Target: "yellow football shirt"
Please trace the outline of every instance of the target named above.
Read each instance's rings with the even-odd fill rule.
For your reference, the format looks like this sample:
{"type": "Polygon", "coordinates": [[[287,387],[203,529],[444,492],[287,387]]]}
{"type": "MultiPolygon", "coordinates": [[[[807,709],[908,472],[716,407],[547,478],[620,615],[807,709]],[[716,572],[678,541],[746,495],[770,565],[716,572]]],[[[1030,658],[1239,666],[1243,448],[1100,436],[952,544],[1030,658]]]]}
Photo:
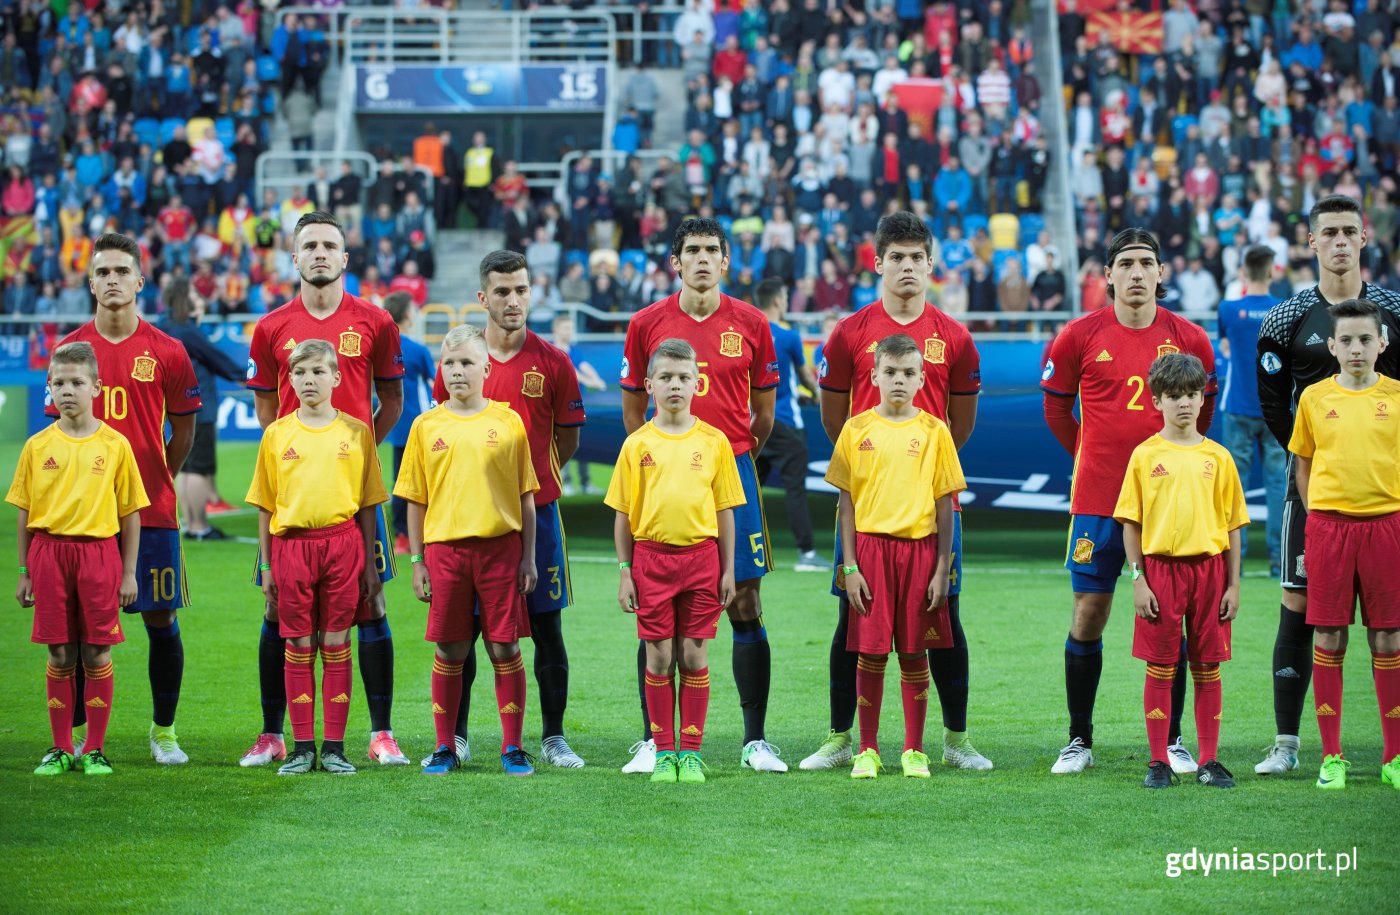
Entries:
{"type": "Polygon", "coordinates": [[[446,542],[467,538],[491,538],[522,530],[521,496],[539,490],[524,423],[504,402],[490,401],[484,409],[469,417],[459,416],[442,404],[419,416],[412,424],[394,494],[425,506],[424,543],[446,542]]]}
{"type": "Polygon", "coordinates": [[[958,457],[946,423],[922,410],[908,420],[892,421],[871,409],[849,419],[835,445],[825,481],[851,494],[857,531],[909,539],[923,539],[937,532],[935,501],[967,489],[958,457]]]}
{"type": "Polygon", "coordinates": [[[1143,554],[1181,557],[1219,554],[1229,549],[1229,532],[1249,523],[1241,482],[1232,456],[1222,445],[1207,438],[1195,446],[1176,445],[1155,434],[1133,450],[1114,512],[1115,520],[1141,524],[1143,554]]]}
{"type": "Polygon", "coordinates": [[[387,502],[372,431],[365,423],[339,410],[336,418],[326,427],[314,428],[305,425],[294,411],[265,428],[246,502],[271,512],[270,531],[277,536],[291,530],[328,528],[353,518],[362,507],[387,502]]]}
{"type": "Polygon", "coordinates": [[[650,421],[628,436],[622,447],[604,503],[628,516],[633,539],[684,547],[718,537],[718,512],[746,503],[731,445],[720,430],[696,418],[694,426],[680,435],[664,432],[650,421]]]}
{"type": "Polygon", "coordinates": [[[1309,386],[1300,397],[1289,451],[1312,460],[1308,497],[1308,508],[1365,516],[1386,514],[1400,510],[1400,414],[1400,382],[1382,375],[1376,384],[1362,391],[1347,390],[1333,377],[1309,386]]]}
{"type": "Polygon", "coordinates": [[[24,445],[5,501],[29,512],[28,529],[60,536],[109,538],[119,532],[121,518],[150,505],[128,440],[104,422],[94,434],[74,439],[60,430],[56,422],[30,438],[24,445]]]}

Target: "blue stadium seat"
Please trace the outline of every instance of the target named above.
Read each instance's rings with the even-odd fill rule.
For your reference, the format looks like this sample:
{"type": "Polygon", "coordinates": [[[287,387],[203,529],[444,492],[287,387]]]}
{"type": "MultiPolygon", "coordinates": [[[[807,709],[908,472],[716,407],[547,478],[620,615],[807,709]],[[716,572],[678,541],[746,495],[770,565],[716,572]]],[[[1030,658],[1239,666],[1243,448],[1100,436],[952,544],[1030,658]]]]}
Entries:
{"type": "Polygon", "coordinates": [[[1175,116],[1172,122],[1172,130],[1173,146],[1178,149],[1184,144],[1187,128],[1192,124],[1199,124],[1198,119],[1196,115],[1190,114],[1182,114],[1175,116]]]}
{"type": "Polygon", "coordinates": [[[636,271],[640,274],[645,275],[647,264],[647,256],[644,250],[638,249],[623,249],[619,255],[620,260],[619,265],[631,263],[636,271]]]}
{"type": "Polygon", "coordinates": [[[978,229],[989,229],[989,221],[987,216],[983,214],[970,212],[964,214],[961,224],[964,238],[970,238],[974,236],[978,229]]]}
{"type": "Polygon", "coordinates": [[[994,280],[998,282],[1004,278],[1004,265],[1011,260],[1016,260],[1021,263],[1023,276],[1025,272],[1025,258],[1020,250],[996,250],[993,255],[992,267],[994,280]]]}
{"type": "Polygon", "coordinates": [[[258,79],[263,82],[273,83],[280,81],[280,63],[269,55],[262,55],[257,58],[256,65],[256,74],[258,79]]]}
{"type": "Polygon", "coordinates": [[[565,252],[564,257],[564,269],[567,270],[569,266],[575,263],[581,264],[584,269],[584,276],[588,277],[589,257],[588,252],[584,250],[573,249],[565,252]]]}
{"type": "Polygon", "coordinates": [[[133,129],[138,141],[156,147],[160,145],[160,122],[154,118],[141,118],[134,122],[133,129]]]}
{"type": "Polygon", "coordinates": [[[215,120],[214,125],[219,139],[225,146],[230,148],[234,145],[236,137],[235,123],[232,117],[221,117],[215,120]]]}
{"type": "Polygon", "coordinates": [[[720,214],[715,217],[725,232],[727,236],[732,235],[732,230],[733,220],[732,216],[720,214]]]}
{"type": "Polygon", "coordinates": [[[163,145],[169,142],[174,136],[175,128],[186,126],[186,120],[182,118],[167,118],[160,122],[159,131],[159,143],[163,145]]]}
{"type": "Polygon", "coordinates": [[[1023,248],[1036,241],[1039,234],[1045,227],[1044,215],[1037,213],[1025,213],[1020,216],[1020,243],[1023,248]]]}

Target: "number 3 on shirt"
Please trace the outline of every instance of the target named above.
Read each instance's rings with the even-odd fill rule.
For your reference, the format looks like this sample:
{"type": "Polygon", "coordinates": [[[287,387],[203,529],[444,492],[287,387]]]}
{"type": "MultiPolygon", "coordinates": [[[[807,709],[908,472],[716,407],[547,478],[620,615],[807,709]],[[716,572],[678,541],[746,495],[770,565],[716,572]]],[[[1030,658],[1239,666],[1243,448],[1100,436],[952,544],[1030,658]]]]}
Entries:
{"type": "Polygon", "coordinates": [[[1135,389],[1127,404],[1126,409],[1130,411],[1142,411],[1146,408],[1139,401],[1143,394],[1145,386],[1144,380],[1141,376],[1133,375],[1126,380],[1126,384],[1135,389]]]}

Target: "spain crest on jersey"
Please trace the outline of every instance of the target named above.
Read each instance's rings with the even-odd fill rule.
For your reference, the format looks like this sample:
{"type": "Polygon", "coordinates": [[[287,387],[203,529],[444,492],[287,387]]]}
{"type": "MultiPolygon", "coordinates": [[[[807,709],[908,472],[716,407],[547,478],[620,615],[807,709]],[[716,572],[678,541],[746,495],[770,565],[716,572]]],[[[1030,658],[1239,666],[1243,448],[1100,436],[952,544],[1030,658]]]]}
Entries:
{"type": "Polygon", "coordinates": [[[1074,563],[1081,564],[1087,564],[1092,561],[1094,548],[1094,543],[1086,537],[1080,537],[1075,540],[1074,547],[1071,558],[1074,563]]]}
{"type": "Polygon", "coordinates": [[[738,357],[742,355],[742,338],[741,334],[732,331],[728,331],[720,334],[720,354],[727,357],[738,357]]]}
{"type": "Polygon", "coordinates": [[[927,338],[924,342],[924,351],[923,358],[928,362],[932,364],[945,364],[946,342],[936,337],[932,338],[927,338]]]}
{"type": "Polygon", "coordinates": [[[1158,358],[1171,354],[1176,354],[1181,352],[1180,348],[1173,344],[1169,343],[1159,344],[1157,348],[1157,354],[1158,358]]]}
{"type": "Polygon", "coordinates": [[[361,355],[362,345],[362,338],[360,334],[352,331],[348,331],[340,333],[338,353],[343,356],[352,357],[357,357],[361,355]]]}
{"type": "Polygon", "coordinates": [[[154,381],[157,364],[157,360],[149,355],[135,356],[132,372],[133,381],[150,382],[154,381]]]}
{"type": "Polygon", "coordinates": [[[526,372],[522,375],[522,387],[521,391],[522,395],[533,398],[541,398],[544,394],[544,383],[545,379],[542,373],[532,371],[526,372]]]}

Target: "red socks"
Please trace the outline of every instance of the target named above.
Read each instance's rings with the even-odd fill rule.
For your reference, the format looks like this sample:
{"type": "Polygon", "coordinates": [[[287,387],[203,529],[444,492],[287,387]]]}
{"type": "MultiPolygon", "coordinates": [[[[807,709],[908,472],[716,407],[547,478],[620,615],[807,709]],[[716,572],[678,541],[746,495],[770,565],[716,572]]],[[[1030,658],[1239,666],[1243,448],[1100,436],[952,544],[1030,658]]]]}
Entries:
{"type": "Polygon", "coordinates": [[[1217,758],[1222,712],[1222,689],[1220,664],[1190,665],[1194,683],[1193,692],[1198,745],[1198,764],[1203,765],[1217,758]]]}
{"type": "Polygon", "coordinates": [[[1169,763],[1167,753],[1172,703],[1172,687],[1177,668],[1175,664],[1163,665],[1147,663],[1144,696],[1144,713],[1151,757],[1152,762],[1169,763]]]}
{"type": "Polygon", "coordinates": [[[674,722],[676,699],[675,682],[673,677],[655,675],[648,671],[644,678],[644,689],[649,720],[649,731],[658,751],[675,751],[676,747],[674,722]]]}
{"type": "Polygon", "coordinates": [[[435,654],[431,678],[431,695],[436,747],[455,748],[455,725],[463,687],[463,672],[464,662],[443,659],[435,654]]]}
{"type": "Polygon", "coordinates": [[[83,666],[86,680],[84,702],[86,708],[89,728],[85,749],[90,750],[102,749],[109,721],[114,694],[113,665],[109,662],[98,668],[83,666]]]}
{"type": "Polygon", "coordinates": [[[74,681],[75,665],[60,669],[49,663],[46,670],[46,684],[47,702],[53,740],[53,746],[70,754],[74,752],[72,737],[72,727],[75,697],[75,686],[74,681]]]}
{"type": "Polygon", "coordinates": [[[922,751],[929,693],[930,673],[927,655],[922,653],[914,658],[899,658],[901,673],[901,689],[905,723],[905,736],[904,749],[922,751]]]}
{"type": "Polygon", "coordinates": [[[1400,652],[1385,654],[1373,654],[1373,674],[1379,703],[1383,738],[1383,762],[1390,762],[1400,754],[1400,652]]]}
{"type": "Polygon", "coordinates": [[[347,642],[337,646],[321,646],[322,670],[323,728],[323,738],[328,741],[343,742],[349,713],[351,690],[351,647],[347,642]]]}
{"type": "Polygon", "coordinates": [[[1313,684],[1315,705],[1324,756],[1341,755],[1340,734],[1343,684],[1342,673],[1345,649],[1335,652],[1314,646],[1314,661],[1313,684]]]}
{"type": "Polygon", "coordinates": [[[316,651],[314,647],[296,647],[289,640],[284,651],[284,679],[294,742],[315,742],[315,689],[314,660],[316,651]]]}
{"type": "MultiPolygon", "coordinates": [[[[684,751],[698,751],[701,746],[709,702],[710,682],[708,666],[694,670],[680,669],[680,716],[681,726],[680,749],[684,751]]],[[[658,750],[662,749],[658,741],[658,750]]]]}
{"type": "Polygon", "coordinates": [[[888,656],[861,654],[858,656],[856,678],[857,706],[860,736],[860,752],[874,748],[878,754],[878,731],[884,687],[884,676],[888,656]]]}
{"type": "Polygon", "coordinates": [[[512,746],[518,748],[522,746],[523,717],[526,692],[526,681],[522,656],[518,651],[513,658],[502,660],[492,659],[495,676],[495,688],[503,731],[502,752],[512,746]]]}

